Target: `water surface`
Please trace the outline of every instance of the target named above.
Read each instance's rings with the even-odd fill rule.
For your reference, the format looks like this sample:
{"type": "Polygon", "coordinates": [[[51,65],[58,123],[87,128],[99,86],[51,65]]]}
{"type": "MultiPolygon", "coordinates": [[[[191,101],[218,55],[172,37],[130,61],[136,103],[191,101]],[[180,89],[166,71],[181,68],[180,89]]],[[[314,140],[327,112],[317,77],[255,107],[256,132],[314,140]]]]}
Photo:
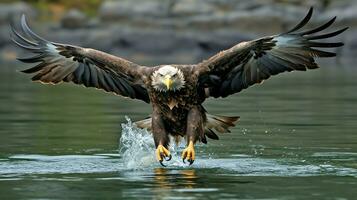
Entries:
{"type": "Polygon", "coordinates": [[[208,111],[214,114],[242,116],[238,126],[232,129],[232,133],[220,135],[220,141],[209,141],[209,145],[198,145],[197,150],[197,159],[192,167],[183,164],[179,157],[184,145],[172,146],[174,157],[167,168],[161,168],[154,158],[154,148],[150,133],[135,128],[127,121],[126,116],[133,121],[146,117],[151,111],[150,106],[140,102],[124,99],[101,91],[68,84],[52,86],[31,83],[28,77],[15,71],[21,68],[10,64],[2,64],[0,72],[0,199],[71,199],[75,198],[96,199],[144,198],[149,199],[200,199],[208,197],[214,199],[355,199],[357,195],[357,137],[356,133],[357,105],[357,70],[346,66],[331,63],[318,70],[283,74],[226,99],[213,99],[206,102],[205,106],[208,111]]]}

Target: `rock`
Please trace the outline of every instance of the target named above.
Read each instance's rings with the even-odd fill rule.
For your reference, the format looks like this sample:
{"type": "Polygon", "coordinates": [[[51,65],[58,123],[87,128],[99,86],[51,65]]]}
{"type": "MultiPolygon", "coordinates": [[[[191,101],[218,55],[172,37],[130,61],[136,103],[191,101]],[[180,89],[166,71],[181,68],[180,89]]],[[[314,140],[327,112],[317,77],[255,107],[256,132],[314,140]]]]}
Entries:
{"type": "MultiPolygon", "coordinates": [[[[37,27],[33,27],[38,34],[52,41],[94,48],[126,58],[142,64],[175,63],[194,63],[207,58],[221,50],[227,49],[241,41],[283,32],[295,26],[307,13],[309,4],[317,5],[320,0],[306,1],[298,1],[294,4],[288,3],[274,3],[278,0],[251,0],[247,1],[225,0],[133,0],[111,1],[105,0],[100,9],[100,18],[89,19],[82,13],[77,10],[71,10],[65,14],[61,21],[61,27],[50,28],[56,24],[36,22],[37,27]]],[[[339,16],[336,26],[331,31],[347,25],[353,28],[357,27],[357,15],[354,11],[357,7],[353,3],[348,6],[338,6],[325,10],[316,8],[313,17],[307,28],[320,24],[335,15],[339,16]]],[[[0,27],[0,49],[8,48],[13,46],[9,39],[8,16],[20,15],[27,5],[22,3],[0,6],[0,20],[6,18],[6,24],[0,27]],[[4,6],[8,9],[3,10],[4,6]]],[[[342,56],[356,57],[357,42],[355,29],[348,31],[338,39],[346,43],[346,47],[340,48],[342,56]]],[[[5,50],[4,58],[12,58],[13,53],[7,54],[5,50]]],[[[30,7],[28,13],[33,11],[30,7]]],[[[20,48],[13,48],[17,51],[20,48]]]]}
{"type": "Polygon", "coordinates": [[[1,25],[3,26],[0,26],[0,48],[2,48],[7,45],[10,41],[10,34],[9,34],[10,32],[9,27],[5,25],[1,25]]]}
{"type": "Polygon", "coordinates": [[[333,0],[326,0],[329,2],[328,5],[328,9],[333,9],[338,8],[340,9],[347,8],[347,7],[356,5],[357,3],[355,0],[337,0],[339,1],[333,0]]]}
{"type": "Polygon", "coordinates": [[[72,29],[77,28],[81,28],[86,26],[88,22],[87,18],[84,13],[83,13],[76,9],[72,9],[69,11],[62,17],[61,22],[61,27],[64,28],[72,29]]]}
{"type": "Polygon", "coordinates": [[[353,30],[347,30],[344,34],[340,36],[340,41],[343,41],[345,45],[341,48],[338,49],[339,53],[344,57],[351,58],[353,58],[353,60],[356,60],[357,54],[357,39],[356,34],[357,36],[357,30],[355,29],[351,29],[353,30]]]}
{"type": "Polygon", "coordinates": [[[34,17],[34,16],[36,13],[34,9],[26,3],[22,2],[17,2],[19,3],[6,4],[0,3],[0,25],[7,25],[11,22],[19,19],[22,14],[25,14],[30,17],[34,17]]]}
{"type": "Polygon", "coordinates": [[[186,24],[183,26],[189,27],[193,27],[199,29],[212,30],[223,29],[227,29],[236,30],[248,34],[253,34],[257,36],[262,36],[270,34],[276,34],[285,31],[290,28],[297,24],[307,13],[308,9],[298,6],[291,6],[276,5],[272,6],[265,6],[248,11],[244,10],[231,12],[227,13],[207,16],[197,16],[186,19],[186,24]]]}
{"type": "Polygon", "coordinates": [[[38,34],[51,41],[75,45],[97,49],[110,53],[114,53],[119,56],[130,59],[135,58],[135,61],[145,64],[172,63],[191,63],[198,62],[202,59],[207,58],[221,50],[228,48],[243,40],[253,39],[251,37],[236,31],[228,31],[213,30],[209,32],[204,30],[200,31],[184,30],[146,29],[124,27],[116,25],[92,28],[90,29],[75,29],[70,31],[66,29],[48,29],[38,34]]]}
{"type": "Polygon", "coordinates": [[[186,17],[194,15],[212,14],[216,11],[217,11],[215,7],[211,4],[206,2],[203,0],[182,0],[178,1],[173,1],[173,4],[170,11],[170,14],[174,16],[184,16],[186,17]]]}
{"type": "MultiPolygon", "coordinates": [[[[0,59],[1,63],[5,62],[9,62],[17,60],[16,59],[20,54],[21,51],[23,54],[22,50],[19,50],[19,48],[16,48],[15,45],[7,45],[0,48],[0,59]]],[[[3,68],[0,70],[8,70],[12,68],[10,68],[3,68]]]]}
{"type": "Polygon", "coordinates": [[[275,2],[273,1],[275,0],[253,0],[245,1],[227,0],[213,0],[212,3],[213,4],[218,7],[221,8],[222,12],[233,11],[248,11],[263,7],[264,6],[270,5],[275,2]]]}
{"type": "Polygon", "coordinates": [[[154,0],[148,0],[144,1],[138,0],[124,0],[120,1],[105,1],[102,5],[99,10],[99,15],[102,20],[107,20],[130,19],[140,17],[158,17],[167,16],[168,12],[169,4],[170,1],[154,0]]]}
{"type": "Polygon", "coordinates": [[[343,6],[327,10],[322,16],[321,18],[324,20],[326,20],[334,16],[337,16],[336,24],[342,27],[343,26],[347,26],[355,28],[357,27],[357,11],[356,13],[357,7],[357,3],[345,7],[343,6]]]}
{"type": "Polygon", "coordinates": [[[295,5],[299,6],[310,7],[312,6],[316,8],[321,8],[325,6],[328,1],[331,1],[329,0],[291,0],[287,1],[281,1],[282,4],[286,4],[295,5]]]}

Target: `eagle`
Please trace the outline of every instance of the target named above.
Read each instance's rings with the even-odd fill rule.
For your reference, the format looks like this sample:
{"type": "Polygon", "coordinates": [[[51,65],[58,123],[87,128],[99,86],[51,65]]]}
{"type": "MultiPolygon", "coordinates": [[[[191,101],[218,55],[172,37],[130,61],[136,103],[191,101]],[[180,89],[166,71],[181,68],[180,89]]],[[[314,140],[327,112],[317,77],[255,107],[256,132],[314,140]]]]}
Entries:
{"type": "Polygon", "coordinates": [[[336,36],[345,31],[349,27],[326,33],[320,33],[332,25],[336,19],[335,17],[323,24],[314,28],[301,30],[310,21],[313,11],[312,6],[305,17],[292,29],[286,32],[249,41],[239,43],[197,64],[173,64],[153,66],[145,66],[133,63],[127,60],[98,50],[71,45],[51,42],[35,34],[29,27],[23,14],[19,25],[17,30],[12,24],[12,39],[15,44],[31,53],[31,56],[17,59],[25,63],[36,63],[35,66],[21,71],[28,74],[33,74],[32,81],[50,84],[57,84],[63,82],[68,82],[104,90],[128,98],[140,100],[153,106],[151,116],[135,123],[140,128],[145,128],[151,131],[156,149],[155,156],[158,162],[165,167],[164,161],[169,161],[172,157],[169,150],[170,140],[185,138],[186,146],[182,153],[182,160],[190,165],[195,161],[195,146],[197,142],[207,143],[207,138],[218,140],[217,133],[230,132],[230,128],[234,127],[240,117],[231,117],[208,114],[202,104],[207,98],[224,98],[237,93],[251,86],[262,82],[272,76],[283,72],[302,71],[319,68],[314,58],[321,57],[333,57],[337,54],[324,49],[344,46],[342,42],[333,42],[322,40],[336,36]]]}

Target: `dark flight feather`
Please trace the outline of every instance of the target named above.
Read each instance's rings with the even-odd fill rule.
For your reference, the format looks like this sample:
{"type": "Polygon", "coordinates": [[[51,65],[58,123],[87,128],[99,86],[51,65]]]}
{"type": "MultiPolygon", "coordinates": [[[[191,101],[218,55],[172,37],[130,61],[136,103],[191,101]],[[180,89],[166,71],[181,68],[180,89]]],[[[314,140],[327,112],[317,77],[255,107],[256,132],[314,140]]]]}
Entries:
{"type": "Polygon", "coordinates": [[[238,92],[252,85],[259,83],[267,79],[271,76],[284,72],[297,71],[305,71],[308,69],[316,69],[318,66],[313,58],[320,57],[331,57],[336,56],[336,53],[323,50],[325,48],[334,48],[343,46],[343,42],[324,42],[317,40],[324,39],[333,37],[345,31],[349,27],[325,34],[319,34],[319,32],[324,30],[332,25],[336,21],[336,16],[322,25],[312,29],[299,32],[297,32],[307,24],[312,16],[313,10],[311,7],[306,16],[293,28],[287,32],[272,36],[264,37],[259,39],[241,43],[210,58],[198,64],[196,67],[197,72],[202,79],[199,79],[199,85],[209,91],[209,96],[216,97],[225,97],[238,92]],[[215,81],[214,84],[203,77],[216,76],[220,82],[215,81]]]}
{"type": "Polygon", "coordinates": [[[294,32],[297,30],[298,30],[307,24],[310,20],[312,16],[313,12],[313,8],[311,7],[308,12],[306,16],[305,16],[301,22],[300,22],[293,28],[287,32],[286,33],[286,34],[294,32]]]}
{"type": "Polygon", "coordinates": [[[150,102],[148,94],[145,87],[134,82],[135,76],[129,72],[136,68],[141,69],[142,67],[120,58],[111,56],[102,52],[64,44],[50,42],[34,33],[28,26],[24,14],[21,19],[21,25],[20,29],[21,33],[12,26],[12,39],[15,44],[35,54],[33,56],[24,58],[18,58],[18,60],[27,63],[37,63],[36,66],[23,70],[22,72],[35,75],[32,78],[33,81],[40,81],[43,83],[49,83],[56,84],[62,82],[72,82],[78,84],[82,84],[87,87],[93,87],[117,94],[126,97],[134,98],[142,100],[148,103],[150,102]],[[113,66],[113,63],[118,63],[117,65],[113,66]]]}
{"type": "Polygon", "coordinates": [[[326,23],[318,27],[314,28],[310,30],[304,31],[300,33],[297,33],[297,34],[302,36],[307,35],[308,35],[324,30],[331,26],[335,21],[337,17],[336,16],[334,17],[326,23]]]}

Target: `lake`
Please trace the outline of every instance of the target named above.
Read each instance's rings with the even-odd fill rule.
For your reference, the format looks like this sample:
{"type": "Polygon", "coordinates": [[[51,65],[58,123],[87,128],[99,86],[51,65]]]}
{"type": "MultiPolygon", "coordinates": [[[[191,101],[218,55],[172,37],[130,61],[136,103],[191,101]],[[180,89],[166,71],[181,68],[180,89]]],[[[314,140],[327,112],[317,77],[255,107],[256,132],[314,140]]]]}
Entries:
{"type": "Polygon", "coordinates": [[[322,64],[320,69],[307,72],[297,72],[280,75],[268,80],[264,84],[252,87],[226,99],[210,99],[204,103],[210,113],[224,115],[238,115],[242,117],[231,133],[221,134],[218,141],[209,140],[207,145],[200,144],[196,147],[197,159],[191,167],[181,163],[180,155],[184,145],[172,146],[173,160],[167,163],[167,167],[163,168],[155,161],[153,142],[150,133],[136,128],[129,122],[145,118],[151,111],[150,106],[144,103],[129,100],[97,90],[69,84],[54,86],[31,83],[29,77],[16,71],[22,69],[22,64],[9,63],[1,65],[0,76],[0,199],[137,199],[289,199],[355,199],[357,195],[357,69],[352,66],[345,66],[333,62],[322,64]]]}

